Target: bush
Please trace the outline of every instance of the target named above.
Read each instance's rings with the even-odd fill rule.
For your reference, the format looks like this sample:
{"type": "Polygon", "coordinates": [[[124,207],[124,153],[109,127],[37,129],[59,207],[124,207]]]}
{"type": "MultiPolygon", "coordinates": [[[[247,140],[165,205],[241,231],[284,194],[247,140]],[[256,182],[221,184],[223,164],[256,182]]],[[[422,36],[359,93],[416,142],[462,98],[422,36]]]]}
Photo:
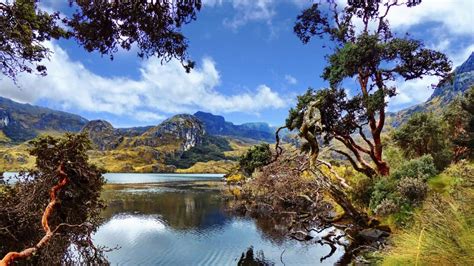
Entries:
{"type": "Polygon", "coordinates": [[[398,212],[400,208],[399,209],[399,205],[392,199],[390,199],[384,198],[380,203],[375,209],[374,211],[377,215],[384,216],[385,216],[398,212]]]}
{"type": "Polygon", "coordinates": [[[390,144],[385,148],[384,149],[384,155],[386,162],[390,165],[391,169],[398,169],[405,161],[406,163],[406,157],[401,149],[395,146],[389,145],[392,144],[388,141],[390,144]]]}
{"type": "Polygon", "coordinates": [[[364,207],[369,206],[372,194],[374,190],[374,185],[372,180],[364,176],[364,177],[352,186],[352,190],[350,192],[351,199],[357,204],[360,206],[364,207]]]}
{"type": "Polygon", "coordinates": [[[414,203],[415,204],[419,203],[425,199],[427,194],[428,188],[427,184],[422,180],[417,178],[406,177],[399,181],[397,188],[397,191],[400,193],[403,198],[408,200],[410,203],[414,203]]]}
{"type": "Polygon", "coordinates": [[[375,183],[372,194],[371,196],[369,205],[370,209],[375,210],[378,205],[385,199],[388,198],[395,199],[396,197],[397,196],[393,193],[396,191],[396,181],[388,178],[382,178],[375,183]]]}
{"type": "Polygon", "coordinates": [[[247,175],[251,176],[254,171],[258,168],[269,164],[272,158],[272,153],[269,144],[265,143],[261,143],[263,144],[256,145],[252,147],[243,155],[239,159],[239,164],[242,171],[247,175]]]}
{"type": "Polygon", "coordinates": [[[418,178],[423,180],[427,180],[432,177],[438,174],[438,171],[435,166],[433,158],[431,155],[425,155],[418,158],[410,160],[411,161],[406,162],[393,172],[391,176],[393,178],[399,180],[405,177],[418,178]]]}

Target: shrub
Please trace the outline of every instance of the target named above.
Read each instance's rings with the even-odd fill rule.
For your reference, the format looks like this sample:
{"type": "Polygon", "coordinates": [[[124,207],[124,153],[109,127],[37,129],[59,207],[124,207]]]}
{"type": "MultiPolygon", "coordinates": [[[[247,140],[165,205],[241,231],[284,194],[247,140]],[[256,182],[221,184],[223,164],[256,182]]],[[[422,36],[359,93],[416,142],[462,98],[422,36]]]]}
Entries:
{"type": "Polygon", "coordinates": [[[454,178],[460,179],[462,183],[463,182],[468,182],[468,183],[473,181],[474,173],[474,164],[469,162],[465,160],[462,160],[457,163],[453,164],[444,171],[445,174],[454,178]]]}
{"type": "Polygon", "coordinates": [[[364,207],[369,206],[372,194],[374,190],[374,185],[372,180],[366,177],[364,177],[361,179],[352,186],[352,190],[350,191],[350,195],[353,201],[357,204],[364,207]]]}
{"type": "Polygon", "coordinates": [[[398,212],[400,208],[399,209],[399,205],[392,199],[390,199],[384,198],[380,203],[375,209],[374,211],[377,215],[384,216],[385,216],[398,212]]]}
{"type": "Polygon", "coordinates": [[[397,191],[400,193],[403,198],[408,200],[411,203],[419,203],[424,200],[427,194],[428,188],[427,184],[422,180],[417,178],[406,177],[399,181],[397,188],[397,191]]]}
{"type": "Polygon", "coordinates": [[[374,184],[374,186],[373,191],[371,196],[369,205],[370,209],[375,210],[375,209],[384,199],[389,198],[395,199],[396,197],[397,196],[393,193],[396,191],[396,181],[389,178],[383,178],[379,180],[374,184]]]}
{"type": "Polygon", "coordinates": [[[261,143],[263,144],[256,145],[252,147],[243,155],[239,159],[239,163],[241,170],[245,172],[249,176],[258,168],[269,164],[272,158],[272,153],[269,144],[265,143],[261,143]]]}
{"type": "Polygon", "coordinates": [[[427,180],[432,177],[439,173],[435,166],[433,158],[431,155],[425,155],[418,158],[410,160],[411,161],[406,162],[393,172],[391,176],[393,178],[399,180],[405,177],[416,178],[427,180]]]}
{"type": "MultiPolygon", "coordinates": [[[[388,144],[384,151],[384,155],[385,159],[392,169],[397,169],[406,161],[406,157],[401,149],[395,146],[389,145],[388,144]]],[[[390,144],[390,140],[386,142],[389,142],[390,144]]]]}

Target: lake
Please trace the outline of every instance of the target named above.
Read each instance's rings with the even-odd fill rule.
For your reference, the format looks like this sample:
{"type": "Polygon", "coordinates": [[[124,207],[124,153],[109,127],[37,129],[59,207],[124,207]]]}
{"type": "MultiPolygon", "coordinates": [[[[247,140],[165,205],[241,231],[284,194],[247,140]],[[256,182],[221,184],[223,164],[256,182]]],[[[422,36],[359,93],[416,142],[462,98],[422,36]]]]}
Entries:
{"type": "MultiPolygon", "coordinates": [[[[250,257],[258,258],[270,265],[313,265],[317,264],[332,265],[342,256],[344,249],[339,246],[332,256],[320,262],[321,258],[329,254],[331,250],[330,246],[317,244],[306,244],[275,233],[278,225],[275,221],[265,221],[233,216],[225,211],[225,203],[220,192],[212,183],[217,183],[223,175],[153,174],[105,174],[108,183],[102,195],[108,206],[103,213],[105,220],[93,238],[96,245],[119,248],[106,254],[112,265],[237,265],[244,253],[250,257]]],[[[326,234],[334,227],[313,236],[317,238],[326,234]]]]}

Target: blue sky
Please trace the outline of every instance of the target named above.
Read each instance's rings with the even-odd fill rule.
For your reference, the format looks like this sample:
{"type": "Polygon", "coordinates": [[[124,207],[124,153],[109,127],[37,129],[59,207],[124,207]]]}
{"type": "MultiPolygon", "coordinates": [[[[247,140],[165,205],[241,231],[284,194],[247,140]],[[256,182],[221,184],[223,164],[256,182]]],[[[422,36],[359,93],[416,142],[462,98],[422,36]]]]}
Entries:
{"type": "MultiPolygon", "coordinates": [[[[189,56],[198,63],[191,74],[186,74],[178,62],[172,61],[162,66],[156,58],[144,60],[138,58],[135,51],[119,51],[113,61],[94,53],[87,53],[71,41],[57,41],[47,44],[54,53],[48,63],[48,76],[21,75],[17,87],[7,79],[0,77],[0,95],[21,101],[79,114],[89,119],[105,119],[120,127],[157,124],[165,118],[178,113],[192,113],[201,110],[225,116],[227,120],[237,123],[263,121],[275,125],[282,124],[297,95],[303,93],[308,87],[323,88],[328,84],[319,77],[325,65],[324,55],[331,51],[321,48],[322,42],[317,39],[307,45],[303,45],[292,31],[295,18],[311,1],[291,0],[205,0],[203,9],[199,12],[197,20],[182,29],[189,40],[189,56]]],[[[424,0],[420,6],[413,8],[399,7],[389,18],[395,33],[402,35],[408,31],[413,37],[423,40],[427,46],[444,51],[456,65],[463,62],[474,49],[474,0],[424,0]]],[[[389,103],[389,110],[394,111],[426,100],[432,92],[428,85],[437,82],[436,78],[427,77],[421,80],[397,83],[399,94],[389,103]]],[[[42,3],[46,9],[63,9],[62,0],[42,3]]]]}

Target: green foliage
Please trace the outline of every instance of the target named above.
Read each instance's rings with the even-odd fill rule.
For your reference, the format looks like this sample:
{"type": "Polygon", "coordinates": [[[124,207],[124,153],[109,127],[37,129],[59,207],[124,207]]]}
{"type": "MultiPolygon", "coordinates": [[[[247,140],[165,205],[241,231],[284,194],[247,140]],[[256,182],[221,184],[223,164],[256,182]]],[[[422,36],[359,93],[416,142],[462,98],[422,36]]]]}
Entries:
{"type": "Polygon", "coordinates": [[[431,113],[414,113],[404,125],[394,132],[393,137],[395,143],[404,151],[405,155],[412,158],[424,155],[429,154],[433,157],[436,167],[440,170],[444,169],[451,161],[452,155],[447,134],[446,126],[442,120],[436,117],[431,113]]]}
{"type": "Polygon", "coordinates": [[[297,104],[296,108],[291,108],[286,123],[289,130],[300,129],[303,123],[304,114],[310,104],[311,104],[320,111],[320,124],[312,124],[309,131],[319,136],[321,135],[327,143],[336,136],[349,135],[353,133],[367,118],[363,113],[362,101],[360,97],[354,97],[348,100],[346,93],[343,89],[339,89],[333,88],[316,91],[310,88],[305,94],[297,97],[297,104]]]}
{"type": "Polygon", "coordinates": [[[374,192],[374,182],[370,179],[364,176],[364,177],[358,180],[357,181],[353,186],[352,184],[352,189],[350,192],[351,199],[357,204],[362,207],[364,207],[369,206],[372,195],[374,192]]]}
{"type": "Polygon", "coordinates": [[[460,98],[456,98],[443,113],[444,118],[447,122],[449,135],[452,136],[452,141],[456,151],[457,150],[456,159],[469,158],[474,158],[474,91],[474,87],[470,87],[466,92],[464,96],[460,98]]]}
{"type": "Polygon", "coordinates": [[[0,70],[6,76],[15,79],[17,72],[26,72],[30,73],[36,70],[39,74],[46,75],[46,66],[39,64],[42,60],[48,57],[50,50],[42,43],[52,39],[57,39],[66,35],[66,31],[58,25],[59,15],[55,13],[49,14],[38,9],[37,1],[25,0],[16,0],[0,4],[0,70]]]}
{"type": "Polygon", "coordinates": [[[79,263],[105,263],[102,252],[91,245],[89,239],[100,223],[100,213],[104,206],[100,198],[101,190],[105,180],[100,169],[88,163],[86,152],[90,147],[90,143],[86,135],[67,135],[61,138],[43,137],[32,142],[31,155],[36,156],[36,169],[32,169],[27,173],[21,173],[16,183],[6,187],[6,191],[0,195],[0,228],[8,228],[8,231],[0,231],[0,257],[10,250],[22,250],[39,241],[45,235],[40,220],[43,213],[50,199],[50,189],[60,181],[57,171],[59,165],[63,164],[68,180],[66,185],[59,192],[57,196],[62,204],[55,206],[52,215],[49,219],[49,223],[52,229],[62,223],[73,225],[83,225],[74,227],[62,227],[43,250],[39,251],[27,264],[49,265],[79,263]],[[82,256],[77,257],[77,253],[72,254],[69,250],[70,245],[74,245],[82,256]]]}
{"type": "Polygon", "coordinates": [[[396,199],[395,190],[396,192],[396,185],[397,185],[396,181],[391,179],[387,177],[382,177],[381,179],[376,182],[375,182],[369,205],[370,209],[375,210],[378,205],[385,199],[396,199]]]}
{"type": "Polygon", "coordinates": [[[399,180],[406,177],[413,178],[418,178],[423,180],[427,180],[435,176],[438,172],[434,164],[434,161],[431,155],[424,155],[424,156],[414,159],[407,161],[401,165],[398,169],[392,173],[391,177],[394,179],[399,180]]]}
{"type": "Polygon", "coordinates": [[[391,169],[398,169],[406,160],[406,156],[404,155],[402,150],[396,146],[392,145],[393,144],[389,142],[384,151],[384,157],[387,162],[391,167],[391,169]]]}
{"type": "MultiPolygon", "coordinates": [[[[329,63],[323,73],[322,77],[330,82],[331,87],[341,83],[343,79],[362,74],[361,71],[369,71],[380,83],[399,75],[407,80],[419,78],[424,75],[432,75],[445,76],[451,71],[450,62],[444,54],[425,48],[422,42],[411,39],[394,37],[389,27],[389,23],[386,16],[393,4],[389,4],[382,1],[349,1],[346,7],[339,9],[335,3],[328,1],[327,5],[316,3],[304,11],[298,17],[293,30],[303,43],[308,43],[314,35],[322,38],[327,37],[335,44],[334,52],[329,57],[329,63]],[[354,17],[358,17],[362,19],[364,30],[360,32],[355,30],[354,17]],[[382,73],[383,77],[376,77],[376,73],[382,73]],[[387,64],[391,67],[381,67],[387,64]]],[[[414,4],[406,5],[410,7],[417,5],[413,0],[414,4]]]]}
{"type": "Polygon", "coordinates": [[[378,215],[384,216],[391,215],[396,225],[401,226],[405,226],[411,221],[414,207],[421,203],[425,199],[428,192],[428,186],[426,181],[436,175],[438,172],[433,163],[433,159],[430,155],[426,155],[419,158],[404,162],[389,177],[385,177],[375,182],[370,200],[369,207],[378,215]]]}
{"type": "Polygon", "coordinates": [[[263,144],[256,145],[252,147],[243,155],[239,159],[239,164],[242,171],[247,175],[251,176],[254,171],[258,168],[266,165],[270,162],[272,158],[272,153],[269,144],[265,143],[261,143],[263,144]]]}
{"type": "Polygon", "coordinates": [[[429,180],[429,184],[431,188],[435,190],[436,192],[444,194],[448,193],[453,194],[455,193],[455,188],[464,183],[465,184],[471,182],[474,175],[474,164],[465,160],[462,160],[454,164],[452,164],[441,173],[437,176],[429,180]]]}
{"type": "Polygon", "coordinates": [[[157,56],[166,62],[174,58],[180,60],[187,71],[194,67],[194,62],[187,60],[186,52],[188,45],[186,39],[180,30],[182,26],[196,19],[196,12],[200,10],[202,4],[200,0],[185,1],[84,1],[70,0],[70,10],[63,13],[56,12],[49,14],[37,5],[38,0],[16,0],[0,4],[0,65],[2,73],[14,79],[19,71],[32,72],[31,64],[36,64],[36,70],[42,74],[46,74],[46,66],[37,64],[50,55],[50,50],[42,44],[45,40],[64,38],[73,38],[89,52],[95,51],[111,57],[120,49],[130,50],[135,43],[138,48],[138,56],[143,57],[157,56]]]}

